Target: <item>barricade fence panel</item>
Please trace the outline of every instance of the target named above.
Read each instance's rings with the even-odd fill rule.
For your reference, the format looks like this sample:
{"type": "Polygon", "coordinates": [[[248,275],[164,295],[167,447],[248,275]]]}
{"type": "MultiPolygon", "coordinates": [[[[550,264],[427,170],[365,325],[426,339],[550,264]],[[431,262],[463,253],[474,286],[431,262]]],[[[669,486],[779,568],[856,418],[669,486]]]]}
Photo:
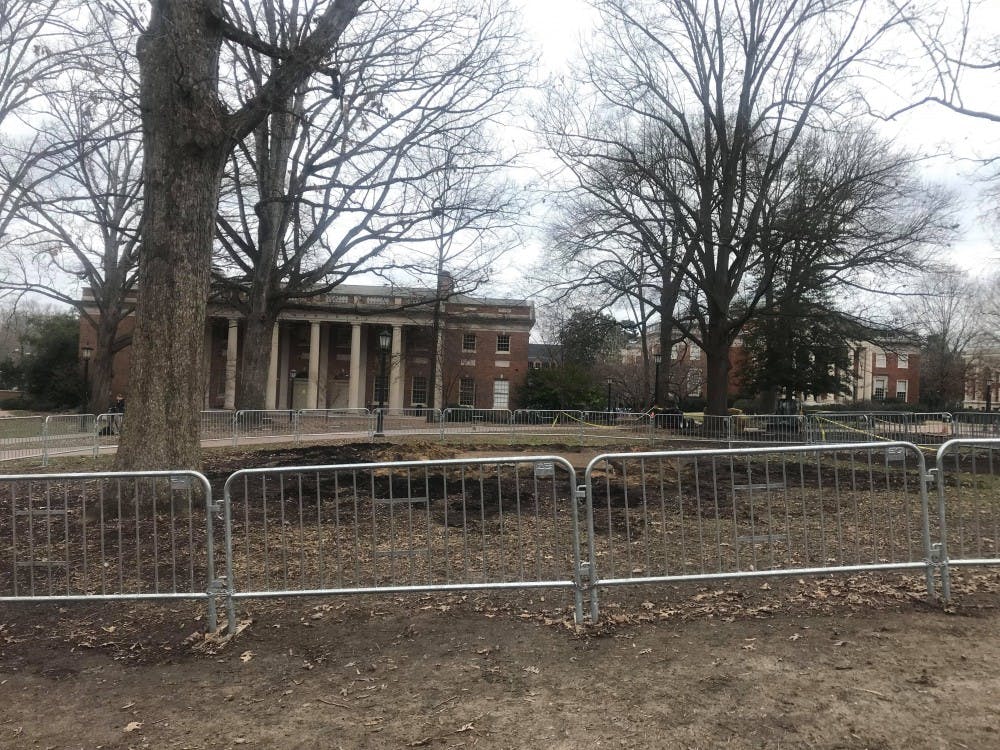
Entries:
{"type": "Polygon", "coordinates": [[[506,409],[488,409],[466,408],[446,408],[442,415],[441,428],[442,436],[461,434],[495,434],[512,435],[514,422],[513,413],[506,409]]]}
{"type": "Polygon", "coordinates": [[[268,438],[287,438],[298,439],[298,412],[293,410],[241,410],[236,413],[235,424],[235,430],[233,436],[234,445],[245,443],[262,442],[268,438]]]}
{"type": "Polygon", "coordinates": [[[232,410],[203,410],[201,414],[201,429],[200,436],[203,441],[212,441],[233,440],[236,425],[236,412],[232,410]]]}
{"type": "Polygon", "coordinates": [[[1000,439],[958,439],[947,442],[937,451],[936,462],[939,525],[940,531],[938,556],[942,565],[943,595],[946,600],[950,597],[950,583],[949,568],[955,566],[1000,566],[1000,439]]]}
{"type": "Polygon", "coordinates": [[[42,454],[44,449],[44,428],[45,418],[40,416],[29,417],[0,417],[0,460],[8,460],[21,458],[36,457],[42,454]]]}
{"type": "MultiPolygon", "coordinates": [[[[211,487],[206,479],[196,472],[182,472],[40,474],[0,476],[0,526],[7,560],[0,567],[0,601],[175,598],[210,599],[215,580],[211,487]]],[[[214,618],[214,605],[210,605],[210,617],[214,618]]]]}
{"type": "Polygon", "coordinates": [[[299,436],[320,436],[324,435],[335,436],[353,436],[360,439],[369,439],[374,429],[374,422],[372,413],[366,409],[346,409],[317,409],[301,410],[298,417],[299,423],[299,436]]]}
{"type": "Polygon", "coordinates": [[[775,574],[909,568],[925,570],[931,586],[925,464],[923,454],[914,446],[903,443],[874,443],[824,447],[768,448],[602,455],[595,458],[586,469],[592,583],[596,586],[715,577],[733,578],[775,574]]]}
{"type": "Polygon", "coordinates": [[[574,589],[578,615],[583,611],[578,575],[580,561],[575,471],[563,458],[546,456],[242,470],[230,476],[224,488],[230,587],[233,598],[302,594],[486,588],[557,587],[574,589]]]}
{"type": "Polygon", "coordinates": [[[801,444],[810,442],[807,419],[800,415],[735,415],[730,418],[730,442],[737,443],[801,444]]]}
{"type": "Polygon", "coordinates": [[[117,447],[120,435],[124,422],[125,415],[120,413],[104,413],[96,416],[94,420],[93,443],[93,455],[97,456],[102,449],[111,449],[117,447]]]}
{"type": "Polygon", "coordinates": [[[954,438],[1000,438],[1000,413],[990,412],[961,412],[953,415],[952,434],[954,438]]]}
{"type": "Polygon", "coordinates": [[[654,414],[645,412],[605,411],[588,411],[582,413],[580,418],[583,436],[585,441],[616,441],[620,440],[635,441],[648,441],[652,438],[654,414]]]}
{"type": "Polygon", "coordinates": [[[516,436],[524,438],[558,437],[566,439],[573,439],[582,442],[583,436],[583,412],[578,410],[518,410],[513,413],[513,431],[516,436]]]}
{"type": "Polygon", "coordinates": [[[44,429],[45,438],[43,456],[43,465],[46,465],[49,456],[61,454],[74,454],[93,450],[94,446],[95,424],[95,414],[70,414],[68,415],[51,415],[45,418],[44,429]]]}
{"type": "Polygon", "coordinates": [[[374,409],[374,433],[379,436],[394,435],[400,436],[409,435],[432,436],[441,437],[441,428],[442,412],[433,408],[415,407],[402,409],[380,408],[374,409]]]}

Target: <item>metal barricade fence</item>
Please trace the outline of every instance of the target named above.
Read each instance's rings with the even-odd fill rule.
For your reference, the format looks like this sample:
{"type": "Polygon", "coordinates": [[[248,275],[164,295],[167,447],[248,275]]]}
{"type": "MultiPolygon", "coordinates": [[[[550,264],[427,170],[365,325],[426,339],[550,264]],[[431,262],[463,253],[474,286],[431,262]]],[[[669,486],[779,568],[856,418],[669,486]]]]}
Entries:
{"type": "Polygon", "coordinates": [[[213,509],[211,488],[206,478],[197,472],[77,473],[0,476],[0,530],[10,567],[0,565],[0,601],[27,601],[173,599],[204,599],[208,605],[209,626],[214,629],[216,582],[213,537],[213,509]]]}
{"type": "Polygon", "coordinates": [[[578,410],[518,410],[513,413],[513,431],[515,435],[522,437],[536,436],[541,437],[567,437],[576,438],[582,445],[583,439],[583,412],[578,410]]]}
{"type": "Polygon", "coordinates": [[[941,444],[951,439],[953,415],[946,412],[937,412],[933,413],[912,413],[913,428],[908,440],[917,444],[927,446],[941,444]]]}
{"type": "Polygon", "coordinates": [[[363,439],[369,439],[375,430],[373,414],[367,409],[362,408],[356,409],[343,408],[345,409],[311,409],[301,410],[298,415],[299,436],[322,436],[351,435],[363,439]]]}
{"type": "Polygon", "coordinates": [[[934,590],[924,455],[912,444],[896,443],[608,454],[595,457],[586,468],[587,526],[592,591],[591,616],[597,620],[598,590],[603,587],[676,581],[885,570],[924,570],[930,594],[934,590]]]}
{"type": "Polygon", "coordinates": [[[700,421],[695,419],[685,432],[684,437],[688,439],[730,443],[732,439],[733,417],[703,414],[700,421]]]}
{"type": "Polygon", "coordinates": [[[874,418],[870,413],[850,412],[813,412],[806,416],[809,424],[809,433],[813,436],[816,443],[829,444],[837,444],[858,442],[862,443],[875,441],[879,439],[875,427],[874,418]]]}
{"type": "Polygon", "coordinates": [[[268,438],[276,437],[298,439],[298,412],[293,410],[241,410],[236,413],[233,435],[233,446],[242,443],[263,442],[268,438]]]}
{"type": "Polygon", "coordinates": [[[42,466],[47,465],[49,456],[60,454],[70,454],[94,451],[95,414],[70,414],[68,415],[51,415],[45,418],[44,427],[44,442],[42,458],[42,466]]]}
{"type": "Polygon", "coordinates": [[[112,449],[117,448],[119,438],[124,422],[125,414],[117,413],[105,413],[97,415],[94,420],[94,429],[92,437],[93,443],[93,456],[97,457],[102,449],[112,449]]]}
{"type": "Polygon", "coordinates": [[[1000,438],[1000,413],[990,412],[961,412],[953,415],[952,434],[955,438],[1000,438]]]}
{"type": "MultiPolygon", "coordinates": [[[[299,595],[536,588],[565,588],[573,591],[578,621],[583,617],[576,473],[567,460],[552,456],[422,461],[242,470],[227,478],[224,493],[229,599],[299,595]]],[[[236,617],[230,606],[230,624],[236,617]]]]}
{"type": "Polygon", "coordinates": [[[444,409],[441,420],[441,436],[467,434],[494,434],[512,435],[514,426],[513,413],[506,409],[485,409],[457,407],[444,409]]]}
{"type": "Polygon", "coordinates": [[[413,407],[400,409],[383,408],[374,410],[374,431],[383,435],[415,435],[440,437],[442,426],[442,412],[438,409],[422,407],[413,407]]]}
{"type": "Polygon", "coordinates": [[[741,415],[730,416],[730,442],[737,443],[801,444],[810,442],[806,417],[799,415],[741,415]]]}
{"type": "Polygon", "coordinates": [[[937,450],[935,469],[937,484],[940,523],[937,556],[942,572],[942,598],[947,601],[950,597],[950,568],[958,566],[1000,566],[1000,463],[1000,438],[988,439],[956,439],[947,442],[937,450]]]}
{"type": "Polygon", "coordinates": [[[647,441],[652,437],[654,414],[642,412],[588,411],[581,414],[582,428],[584,439],[616,441],[616,440],[647,441]]]}
{"type": "Polygon", "coordinates": [[[36,457],[43,454],[44,448],[44,435],[45,417],[0,417],[0,460],[9,460],[30,457],[36,457]]]}
{"type": "Polygon", "coordinates": [[[204,441],[233,441],[236,427],[236,412],[231,410],[202,410],[201,417],[200,438],[204,441]]]}

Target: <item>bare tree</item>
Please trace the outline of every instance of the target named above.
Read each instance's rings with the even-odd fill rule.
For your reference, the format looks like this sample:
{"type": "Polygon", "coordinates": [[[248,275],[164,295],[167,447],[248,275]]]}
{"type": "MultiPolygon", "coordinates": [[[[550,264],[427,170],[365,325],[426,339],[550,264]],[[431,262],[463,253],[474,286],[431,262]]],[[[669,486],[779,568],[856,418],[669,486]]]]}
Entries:
{"type": "Polygon", "coordinates": [[[743,0],[725,3],[678,0],[639,4],[618,0],[601,0],[598,5],[607,20],[601,34],[605,44],[590,48],[580,77],[599,103],[605,122],[618,123],[614,142],[591,139],[592,149],[613,158],[623,145],[670,139],[678,179],[670,197],[676,208],[658,246],[668,246],[676,235],[683,249],[673,274],[681,274],[684,299],[673,321],[684,325],[685,335],[705,351],[709,412],[725,413],[731,344],[755,311],[770,282],[782,246],[771,244],[765,257],[761,238],[773,239],[768,223],[792,182],[790,161],[807,136],[820,129],[838,129],[859,114],[853,84],[867,65],[877,61],[882,37],[906,19],[901,11],[859,0],[743,0]]]}
{"type": "MultiPolygon", "coordinates": [[[[342,38],[336,54],[337,80],[319,74],[303,80],[234,152],[226,173],[224,198],[219,216],[219,243],[214,284],[218,296],[244,313],[246,324],[237,400],[244,409],[263,405],[272,327],[282,309],[293,302],[325,294],[358,271],[395,272],[396,279],[425,268],[430,254],[447,262],[458,259],[453,239],[462,236],[469,244],[463,264],[469,269],[488,266],[473,247],[481,242],[470,236],[500,211],[493,195],[484,203],[473,203],[472,183],[504,167],[504,160],[482,134],[511,104],[512,94],[524,86],[524,60],[516,55],[517,37],[513,13],[501,2],[490,4],[458,2],[433,6],[413,1],[362,11],[342,38]],[[405,256],[389,249],[407,247],[405,256]]],[[[275,63],[256,49],[237,49],[233,71],[234,89],[252,96],[275,63]]],[[[269,43],[286,44],[307,29],[323,3],[300,4],[295,12],[274,12],[268,25],[269,43]]],[[[249,16],[253,4],[243,2],[237,10],[249,16]]],[[[483,185],[476,185],[476,199],[484,197],[483,185]]]]}
{"type": "MultiPolygon", "coordinates": [[[[924,54],[928,75],[921,76],[926,90],[914,101],[896,112],[892,116],[926,104],[936,105],[959,114],[994,123],[1000,123],[1000,110],[991,107],[1000,69],[1000,47],[989,14],[995,5],[987,0],[950,0],[950,2],[924,2],[918,13],[908,12],[908,24],[924,54]],[[974,91],[982,92],[985,96],[976,96],[974,91]]],[[[897,0],[897,7],[910,8],[914,4],[897,0]]]]}
{"type": "Polygon", "coordinates": [[[318,69],[339,77],[333,60],[338,40],[357,13],[364,0],[335,0],[327,4],[300,37],[283,46],[271,44],[255,23],[265,24],[270,2],[261,4],[261,15],[239,20],[226,13],[221,0],[152,0],[148,22],[137,46],[140,110],[142,115],[144,187],[136,324],[133,337],[130,394],[131,408],[143,417],[126,421],[115,465],[121,469],[197,467],[200,462],[200,416],[205,378],[202,336],[191,333],[204,330],[221,178],[229,155],[271,113],[284,108],[289,94],[318,69]],[[219,57],[226,39],[260,51],[278,61],[252,97],[231,105],[219,85],[219,57]]]}
{"type": "Polygon", "coordinates": [[[445,396],[451,389],[445,378],[453,381],[457,378],[459,353],[448,346],[446,305],[460,296],[474,293],[490,281],[498,261],[518,244],[516,225],[524,206],[522,193],[514,183],[501,175],[513,162],[500,154],[479,127],[430,140],[422,148],[423,154],[414,158],[428,164],[428,176],[415,186],[418,210],[429,217],[425,226],[421,227],[421,241],[390,253],[388,258],[393,277],[410,278],[432,290],[429,301],[432,311],[430,338],[434,350],[428,380],[428,391],[436,408],[444,408],[445,396]]]}
{"type": "Polygon", "coordinates": [[[113,356],[130,343],[119,327],[132,310],[139,241],[138,227],[141,210],[141,146],[135,101],[121,91],[135,90],[127,84],[134,71],[134,60],[125,52],[135,36],[99,6],[93,9],[88,35],[86,69],[65,75],[65,85],[45,96],[46,117],[37,126],[42,131],[34,141],[42,145],[23,181],[16,209],[16,231],[2,249],[7,276],[0,287],[20,294],[34,293],[74,308],[96,330],[89,403],[100,409],[109,403],[113,356]],[[81,283],[90,289],[92,299],[82,300],[77,286],[81,283]]]}
{"type": "Polygon", "coordinates": [[[47,97],[63,87],[62,77],[67,70],[80,61],[81,40],[74,32],[74,20],[78,13],[77,3],[67,0],[4,0],[0,5],[0,242],[4,241],[24,191],[32,186],[31,175],[39,160],[56,152],[58,145],[46,140],[34,125],[47,111],[47,97]]]}

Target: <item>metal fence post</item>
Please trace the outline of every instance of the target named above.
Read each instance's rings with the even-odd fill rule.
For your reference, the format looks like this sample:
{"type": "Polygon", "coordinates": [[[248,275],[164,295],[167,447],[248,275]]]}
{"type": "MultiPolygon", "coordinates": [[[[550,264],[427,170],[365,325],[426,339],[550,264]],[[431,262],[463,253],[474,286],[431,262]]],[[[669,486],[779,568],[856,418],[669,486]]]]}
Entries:
{"type": "Polygon", "coordinates": [[[42,467],[48,466],[48,449],[49,427],[51,416],[47,416],[43,424],[42,437],[42,467]]]}
{"type": "Polygon", "coordinates": [[[239,431],[239,425],[241,417],[243,414],[243,410],[235,412],[232,428],[232,443],[233,447],[238,447],[239,431]]]}

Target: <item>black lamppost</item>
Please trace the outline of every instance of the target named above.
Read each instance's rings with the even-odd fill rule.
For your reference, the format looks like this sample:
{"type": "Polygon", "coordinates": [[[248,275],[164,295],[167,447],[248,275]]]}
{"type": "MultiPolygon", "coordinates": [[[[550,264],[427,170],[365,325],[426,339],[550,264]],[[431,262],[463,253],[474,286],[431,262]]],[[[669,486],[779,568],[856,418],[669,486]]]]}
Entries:
{"type": "Polygon", "coordinates": [[[662,354],[658,352],[654,354],[654,363],[655,367],[654,378],[654,402],[653,406],[655,407],[659,406],[660,367],[662,363],[662,354]]]}
{"type": "Polygon", "coordinates": [[[986,413],[990,413],[992,404],[992,392],[993,380],[991,377],[986,380],[986,394],[985,409],[986,413]]]}
{"type": "Polygon", "coordinates": [[[376,427],[374,437],[384,437],[384,419],[383,408],[387,388],[386,363],[386,358],[391,345],[392,335],[390,329],[385,329],[378,334],[379,360],[379,373],[376,390],[376,396],[378,404],[376,427]]]}
{"type": "Polygon", "coordinates": [[[297,369],[290,369],[289,373],[288,392],[288,411],[293,411],[294,382],[297,375],[297,369]]]}
{"type": "Polygon", "coordinates": [[[83,378],[84,384],[83,407],[83,413],[89,413],[89,362],[92,356],[94,349],[88,345],[81,347],[81,355],[83,362],[83,378]]]}
{"type": "Polygon", "coordinates": [[[607,390],[607,411],[610,412],[612,411],[611,389],[613,380],[609,376],[606,380],[607,390]]]}

